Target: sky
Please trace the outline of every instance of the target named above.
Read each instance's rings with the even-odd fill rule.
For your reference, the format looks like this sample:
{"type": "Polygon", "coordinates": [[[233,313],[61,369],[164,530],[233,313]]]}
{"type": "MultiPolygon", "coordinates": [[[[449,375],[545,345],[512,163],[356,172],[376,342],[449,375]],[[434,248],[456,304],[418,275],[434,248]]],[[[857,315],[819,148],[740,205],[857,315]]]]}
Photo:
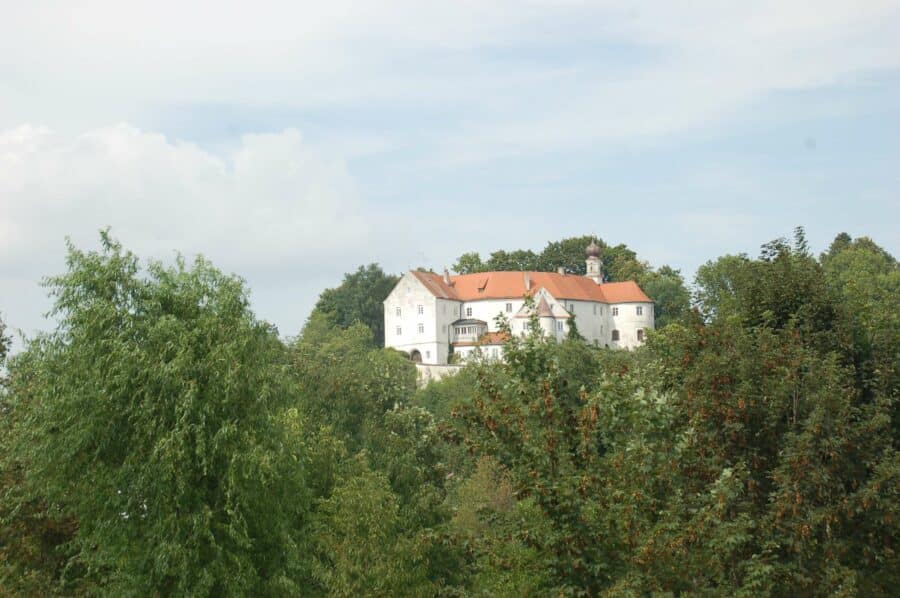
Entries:
{"type": "Polygon", "coordinates": [[[41,278],[63,272],[67,237],[81,249],[97,248],[102,227],[142,257],[170,261],[177,255],[203,254],[221,269],[246,279],[255,312],[286,336],[297,335],[322,289],[338,285],[344,273],[374,261],[393,274],[418,265],[440,270],[464,252],[527,248],[539,251],[549,241],[588,234],[629,246],[654,266],[670,264],[691,280],[698,266],[725,253],[757,254],[760,245],[804,225],[813,250],[822,251],[839,232],[870,237],[897,256],[900,247],[900,0],[690,2],[642,1],[351,1],[155,2],[0,0],[0,318],[22,338],[53,327],[44,317],[51,305],[41,278]]]}

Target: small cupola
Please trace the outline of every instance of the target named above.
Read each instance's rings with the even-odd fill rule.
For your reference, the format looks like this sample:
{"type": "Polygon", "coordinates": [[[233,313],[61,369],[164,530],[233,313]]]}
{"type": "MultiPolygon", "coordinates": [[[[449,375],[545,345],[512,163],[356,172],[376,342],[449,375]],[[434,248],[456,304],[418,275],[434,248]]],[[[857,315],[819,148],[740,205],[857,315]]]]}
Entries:
{"type": "Polygon", "coordinates": [[[586,257],[586,276],[592,280],[597,284],[603,283],[602,272],[602,262],[600,258],[601,248],[594,239],[585,249],[586,257]]]}

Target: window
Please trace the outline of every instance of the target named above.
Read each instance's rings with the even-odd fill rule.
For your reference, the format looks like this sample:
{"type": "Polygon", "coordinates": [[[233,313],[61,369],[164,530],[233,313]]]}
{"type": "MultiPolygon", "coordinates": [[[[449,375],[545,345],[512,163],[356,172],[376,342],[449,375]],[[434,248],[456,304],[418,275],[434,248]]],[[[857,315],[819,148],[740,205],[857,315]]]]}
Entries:
{"type": "Polygon", "coordinates": [[[426,358],[430,359],[430,351],[426,351],[426,358]]]}
{"type": "Polygon", "coordinates": [[[612,341],[619,341],[620,339],[620,335],[618,330],[613,330],[612,333],[612,341]]]}
{"type": "Polygon", "coordinates": [[[396,329],[396,335],[400,336],[402,334],[402,330],[400,326],[397,326],[396,329]]]}
{"type": "Polygon", "coordinates": [[[424,314],[424,306],[422,305],[418,305],[417,307],[419,316],[424,314]]]}
{"type": "Polygon", "coordinates": [[[644,333],[643,329],[638,329],[637,332],[637,341],[641,343],[644,339],[644,333]]]}
{"type": "Polygon", "coordinates": [[[472,315],[472,309],[473,308],[470,307],[466,308],[466,315],[467,317],[471,317],[472,315]]]}
{"type": "Polygon", "coordinates": [[[558,332],[562,332],[563,330],[563,322],[561,321],[557,321],[556,324],[557,325],[556,327],[558,332]]]}
{"type": "Polygon", "coordinates": [[[397,307],[395,308],[396,316],[401,316],[401,309],[400,307],[397,307]]]}
{"type": "Polygon", "coordinates": [[[597,315],[597,306],[595,303],[593,306],[593,315],[597,315]]]}
{"type": "Polygon", "coordinates": [[[424,325],[423,323],[419,323],[418,326],[418,332],[419,334],[423,334],[424,332],[424,325]]]}
{"type": "Polygon", "coordinates": [[[640,316],[644,313],[643,312],[642,306],[637,306],[636,309],[636,315],[640,316]]]}
{"type": "Polygon", "coordinates": [[[618,316],[618,307],[612,307],[612,316],[618,316]]]}
{"type": "Polygon", "coordinates": [[[506,311],[507,313],[511,313],[512,311],[512,303],[506,303],[506,311]]]}

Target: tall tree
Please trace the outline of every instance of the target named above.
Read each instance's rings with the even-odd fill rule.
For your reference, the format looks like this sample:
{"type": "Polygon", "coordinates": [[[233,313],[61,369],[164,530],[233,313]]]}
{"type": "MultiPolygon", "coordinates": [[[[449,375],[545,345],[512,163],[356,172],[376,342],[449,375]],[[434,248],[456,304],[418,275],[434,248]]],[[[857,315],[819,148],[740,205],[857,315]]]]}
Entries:
{"type": "Polygon", "coordinates": [[[665,265],[655,271],[649,270],[639,277],[638,282],[646,294],[653,299],[655,308],[654,315],[656,329],[660,329],[672,322],[684,317],[690,309],[690,294],[686,287],[679,271],[665,265]]]}
{"type": "Polygon", "coordinates": [[[503,250],[499,250],[492,253],[489,259],[484,266],[484,271],[533,271],[538,269],[538,255],[530,250],[516,250],[508,252],[503,250]]]}
{"type": "Polygon", "coordinates": [[[343,328],[347,328],[356,322],[361,322],[372,329],[376,346],[384,346],[384,311],[383,302],[400,278],[386,273],[375,263],[359,267],[355,272],[346,274],[340,286],[323,291],[313,311],[325,314],[333,325],[343,328]]]}
{"type": "Polygon", "coordinates": [[[459,257],[452,267],[453,271],[462,274],[470,274],[485,271],[486,267],[478,252],[470,252],[464,254],[459,257]]]}
{"type": "Polygon", "coordinates": [[[6,333],[6,326],[2,319],[0,319],[0,365],[3,361],[5,359],[8,352],[11,340],[6,333]]]}
{"type": "MultiPolygon", "coordinates": [[[[541,253],[538,262],[540,271],[556,271],[563,267],[568,274],[586,275],[585,248],[593,241],[595,237],[585,235],[585,236],[567,238],[559,241],[552,241],[548,243],[541,253]]],[[[603,249],[606,245],[600,240],[599,244],[603,249]]]]}
{"type": "Polygon", "coordinates": [[[253,317],[241,280],[224,275],[200,258],[189,268],[181,261],[172,269],[153,262],[143,271],[136,257],[103,232],[100,252],[83,252],[69,246],[67,273],[48,280],[59,324],[55,332],[35,339],[11,364],[9,409],[14,422],[7,456],[24,469],[24,498],[37,497],[78,524],[70,545],[68,572],[79,572],[106,592],[217,595],[232,593],[286,594],[298,592],[302,573],[301,530],[309,502],[304,476],[306,458],[296,414],[286,410],[298,401],[297,381],[287,374],[287,353],[271,326],[253,317]]]}

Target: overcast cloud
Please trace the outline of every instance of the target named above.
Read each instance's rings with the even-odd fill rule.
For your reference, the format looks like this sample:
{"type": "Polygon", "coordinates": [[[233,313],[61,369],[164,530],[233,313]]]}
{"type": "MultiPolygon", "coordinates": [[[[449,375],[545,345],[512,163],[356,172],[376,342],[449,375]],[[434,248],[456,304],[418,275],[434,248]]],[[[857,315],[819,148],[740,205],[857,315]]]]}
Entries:
{"type": "Polygon", "coordinates": [[[690,276],[699,263],[726,252],[753,251],[759,244],[804,223],[819,250],[839,231],[869,235],[897,254],[900,243],[895,223],[900,217],[900,1],[633,2],[261,2],[3,2],[0,24],[0,314],[12,326],[30,332],[46,326],[39,315],[48,307],[37,281],[62,269],[66,234],[82,247],[96,245],[96,231],[108,225],[127,246],[149,257],[202,252],[223,268],[248,278],[257,311],[287,334],[297,333],[319,291],[359,264],[377,260],[394,272],[416,264],[439,268],[464,251],[543,246],[547,240],[593,232],[612,242],[625,242],[656,264],[669,262],[690,276]]]}

